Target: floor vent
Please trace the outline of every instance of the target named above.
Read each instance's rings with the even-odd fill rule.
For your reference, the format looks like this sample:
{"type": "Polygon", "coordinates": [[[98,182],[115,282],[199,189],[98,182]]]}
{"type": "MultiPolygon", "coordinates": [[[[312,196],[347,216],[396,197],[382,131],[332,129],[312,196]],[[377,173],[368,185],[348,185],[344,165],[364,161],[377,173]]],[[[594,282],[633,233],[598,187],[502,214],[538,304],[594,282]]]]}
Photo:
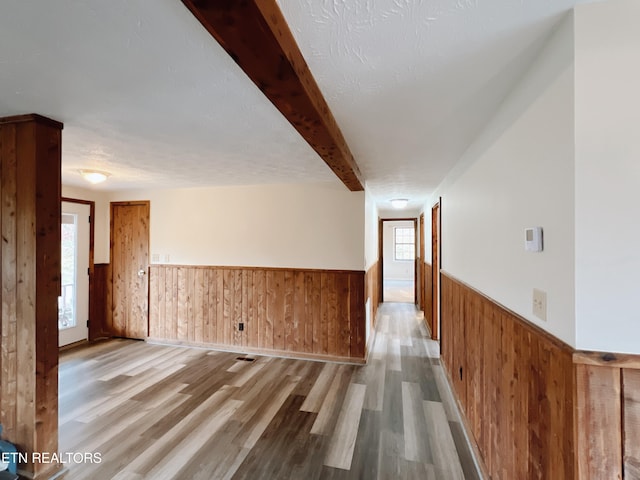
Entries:
{"type": "Polygon", "coordinates": [[[243,361],[252,362],[256,359],[252,358],[242,357],[237,357],[236,360],[243,361]]]}

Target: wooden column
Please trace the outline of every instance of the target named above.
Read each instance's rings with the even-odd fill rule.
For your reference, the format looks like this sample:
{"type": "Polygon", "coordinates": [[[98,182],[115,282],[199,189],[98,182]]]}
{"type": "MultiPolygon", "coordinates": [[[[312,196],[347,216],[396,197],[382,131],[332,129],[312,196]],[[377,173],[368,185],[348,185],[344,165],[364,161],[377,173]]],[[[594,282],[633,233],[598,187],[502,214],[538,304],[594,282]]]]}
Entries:
{"type": "Polygon", "coordinates": [[[58,452],[58,355],[57,300],[60,290],[60,248],[61,146],[62,124],[38,115],[19,116],[0,118],[0,167],[1,171],[0,204],[2,281],[0,291],[2,306],[0,373],[0,422],[4,427],[3,438],[17,445],[19,450],[27,454],[29,462],[18,466],[23,473],[34,478],[44,478],[60,467],[56,464],[31,462],[33,452],[58,452]]]}

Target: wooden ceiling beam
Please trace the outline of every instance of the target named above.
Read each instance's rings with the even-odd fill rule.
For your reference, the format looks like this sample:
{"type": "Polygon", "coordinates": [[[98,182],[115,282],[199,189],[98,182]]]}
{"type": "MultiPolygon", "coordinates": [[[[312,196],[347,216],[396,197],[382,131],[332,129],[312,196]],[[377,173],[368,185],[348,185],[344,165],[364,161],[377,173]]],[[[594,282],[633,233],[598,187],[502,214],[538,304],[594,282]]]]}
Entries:
{"type": "Polygon", "coordinates": [[[347,187],[352,191],[363,191],[362,176],[350,150],[316,82],[311,73],[275,0],[182,0],[186,6],[265,95],[287,119],[347,187]]]}

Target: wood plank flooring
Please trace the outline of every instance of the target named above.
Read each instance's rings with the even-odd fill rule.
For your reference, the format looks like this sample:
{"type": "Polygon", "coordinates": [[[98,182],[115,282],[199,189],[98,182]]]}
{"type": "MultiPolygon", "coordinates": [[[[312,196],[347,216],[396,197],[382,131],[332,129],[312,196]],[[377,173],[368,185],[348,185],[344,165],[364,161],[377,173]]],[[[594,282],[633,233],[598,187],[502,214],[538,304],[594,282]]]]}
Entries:
{"type": "Polygon", "coordinates": [[[367,366],[255,356],[242,360],[247,356],[195,348],[163,346],[125,340],[113,340],[60,354],[60,452],[100,452],[101,463],[68,463],[64,479],[378,479],[432,479],[437,480],[480,479],[437,355],[437,344],[427,339],[427,333],[413,305],[392,303],[381,305],[375,342],[367,366]]]}
{"type": "Polygon", "coordinates": [[[383,283],[383,296],[385,303],[391,302],[410,303],[414,302],[415,289],[414,288],[414,280],[399,280],[385,279],[383,283]]]}

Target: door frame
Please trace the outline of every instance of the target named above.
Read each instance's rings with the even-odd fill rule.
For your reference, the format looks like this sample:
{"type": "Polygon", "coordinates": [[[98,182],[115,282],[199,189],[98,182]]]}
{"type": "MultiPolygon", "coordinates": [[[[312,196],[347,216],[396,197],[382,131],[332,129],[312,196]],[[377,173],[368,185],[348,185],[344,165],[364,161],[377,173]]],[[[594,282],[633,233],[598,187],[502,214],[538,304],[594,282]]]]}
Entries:
{"type": "Polygon", "coordinates": [[[412,221],[414,225],[414,233],[415,237],[414,244],[414,249],[415,247],[413,266],[414,274],[414,304],[416,300],[415,289],[417,282],[417,272],[415,258],[417,255],[418,244],[417,246],[417,217],[404,217],[402,218],[379,218],[378,239],[379,274],[379,283],[378,281],[380,303],[384,303],[384,263],[383,232],[384,222],[399,221],[412,221]]]}
{"type": "MultiPolygon", "coordinates": [[[[148,256],[149,260],[147,267],[147,301],[146,322],[147,338],[150,330],[149,319],[149,312],[150,308],[149,295],[149,268],[151,256],[150,227],[150,200],[134,200],[132,201],[118,201],[110,202],[110,243],[109,247],[110,283],[110,291],[113,292],[113,257],[114,233],[114,207],[125,206],[146,206],[149,214],[149,222],[147,226],[147,244],[149,248],[148,256]]],[[[112,292],[109,296],[109,317],[111,322],[113,317],[114,297],[112,292]]]]}
{"type": "MultiPolygon", "coordinates": [[[[424,216],[424,212],[422,212],[419,217],[418,226],[420,235],[419,238],[419,259],[421,263],[419,267],[420,268],[419,283],[420,294],[419,299],[419,303],[418,308],[424,312],[425,306],[426,305],[425,298],[425,285],[426,281],[425,266],[425,246],[424,223],[425,219],[424,216]]],[[[418,284],[416,282],[416,288],[418,288],[418,284]]]]}
{"type": "Polygon", "coordinates": [[[442,267],[441,248],[441,217],[442,197],[439,197],[437,202],[434,203],[432,207],[432,263],[432,299],[431,332],[433,340],[441,340],[441,271],[442,267]]]}
{"type": "Polygon", "coordinates": [[[89,241],[89,269],[88,314],[89,318],[88,335],[88,341],[92,341],[100,335],[96,332],[97,322],[94,321],[94,303],[95,299],[94,282],[94,252],[95,230],[95,202],[93,201],[67,197],[61,197],[60,207],[62,206],[62,202],[82,204],[83,205],[89,205],[90,210],[89,241]]]}

